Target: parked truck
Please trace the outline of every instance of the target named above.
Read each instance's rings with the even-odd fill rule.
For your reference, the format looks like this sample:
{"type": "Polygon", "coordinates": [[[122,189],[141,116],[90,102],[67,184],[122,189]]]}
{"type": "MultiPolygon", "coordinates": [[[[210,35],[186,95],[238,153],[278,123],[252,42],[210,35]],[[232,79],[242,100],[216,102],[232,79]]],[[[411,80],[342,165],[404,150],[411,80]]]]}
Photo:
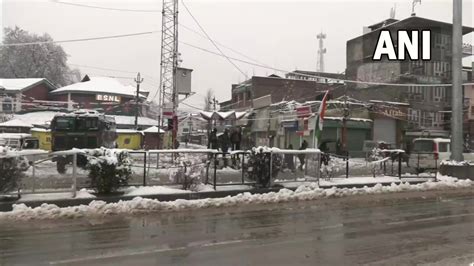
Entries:
{"type": "MultiPolygon", "coordinates": [[[[52,151],[58,151],[69,150],[74,148],[81,149],[85,148],[90,149],[102,147],[109,148],[115,148],[117,136],[115,118],[101,114],[95,111],[84,110],[80,110],[75,112],[66,114],[59,114],[54,117],[51,123],[52,151]]],[[[57,171],[64,174],[66,170],[66,165],[72,162],[72,156],[57,156],[52,160],[56,161],[57,171]]],[[[77,166],[84,167],[87,163],[87,158],[80,154],[77,159],[77,166]]]]}

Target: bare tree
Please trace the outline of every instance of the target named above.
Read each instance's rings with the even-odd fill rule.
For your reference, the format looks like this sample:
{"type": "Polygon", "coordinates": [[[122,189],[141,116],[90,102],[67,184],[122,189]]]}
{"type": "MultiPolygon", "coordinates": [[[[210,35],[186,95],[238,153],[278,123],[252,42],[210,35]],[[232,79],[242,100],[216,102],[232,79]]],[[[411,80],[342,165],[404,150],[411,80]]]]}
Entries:
{"type": "Polygon", "coordinates": [[[214,93],[212,89],[208,89],[205,96],[204,103],[204,109],[205,111],[209,111],[213,110],[212,104],[213,104],[214,93]]]}
{"type": "Polygon", "coordinates": [[[38,35],[24,30],[18,27],[13,28],[5,28],[4,40],[4,44],[21,43],[26,43],[47,42],[47,43],[27,45],[11,46],[1,46],[0,48],[0,78],[46,78],[57,86],[64,86],[76,82],[80,80],[80,72],[76,69],[71,70],[67,64],[67,58],[68,56],[61,46],[50,42],[54,40],[48,34],[38,35]]]}

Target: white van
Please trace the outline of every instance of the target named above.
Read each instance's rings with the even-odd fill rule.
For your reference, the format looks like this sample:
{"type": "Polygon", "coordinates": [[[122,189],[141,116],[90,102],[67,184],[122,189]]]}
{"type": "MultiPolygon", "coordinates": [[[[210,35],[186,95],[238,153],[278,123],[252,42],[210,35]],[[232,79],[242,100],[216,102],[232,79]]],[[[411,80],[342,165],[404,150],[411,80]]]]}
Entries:
{"type": "MultiPolygon", "coordinates": [[[[417,172],[422,172],[426,170],[433,170],[439,168],[441,161],[445,160],[449,160],[451,155],[450,143],[450,139],[440,138],[418,138],[413,141],[413,148],[409,160],[409,166],[416,168],[417,172]]],[[[474,153],[463,153],[465,161],[472,161],[474,158],[474,153]]]]}

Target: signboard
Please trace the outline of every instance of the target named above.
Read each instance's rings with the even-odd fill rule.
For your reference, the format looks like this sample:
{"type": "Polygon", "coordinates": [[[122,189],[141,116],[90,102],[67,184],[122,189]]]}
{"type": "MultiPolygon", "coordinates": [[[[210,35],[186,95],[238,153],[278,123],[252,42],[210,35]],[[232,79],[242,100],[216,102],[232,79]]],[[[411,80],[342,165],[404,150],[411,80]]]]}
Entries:
{"type": "Polygon", "coordinates": [[[301,106],[296,108],[297,117],[299,118],[303,118],[308,117],[312,114],[310,106],[301,106]]]}
{"type": "Polygon", "coordinates": [[[119,96],[114,95],[100,94],[96,94],[96,99],[97,101],[108,102],[117,102],[117,103],[121,102],[121,97],[119,96]]]}
{"type": "Polygon", "coordinates": [[[283,128],[292,129],[297,129],[298,127],[298,121],[296,120],[290,120],[286,121],[282,121],[281,123],[281,125],[283,128]]]}
{"type": "Polygon", "coordinates": [[[310,131],[308,130],[305,130],[301,131],[297,131],[297,135],[302,137],[305,136],[310,136],[310,131]]]}
{"type": "Polygon", "coordinates": [[[164,107],[163,110],[163,118],[173,118],[173,112],[172,108],[170,108],[164,107]]]}

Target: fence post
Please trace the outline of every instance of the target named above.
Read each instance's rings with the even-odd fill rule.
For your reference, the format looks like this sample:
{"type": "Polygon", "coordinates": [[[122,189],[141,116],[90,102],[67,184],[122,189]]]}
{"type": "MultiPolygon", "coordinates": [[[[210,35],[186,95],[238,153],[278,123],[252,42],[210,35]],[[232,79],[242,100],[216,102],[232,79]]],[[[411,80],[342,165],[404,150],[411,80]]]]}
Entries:
{"type": "Polygon", "coordinates": [[[32,171],[32,183],[33,181],[32,188],[32,192],[35,192],[36,182],[36,173],[35,175],[36,170],[35,163],[35,158],[36,160],[35,156],[31,157],[33,158],[32,171]]]}
{"type": "Polygon", "coordinates": [[[293,164],[293,168],[292,173],[294,177],[294,181],[297,181],[297,171],[299,168],[298,164],[297,164],[299,160],[298,156],[300,155],[298,154],[293,154],[292,156],[293,164]]]}
{"type": "Polygon", "coordinates": [[[350,177],[349,176],[349,153],[347,150],[346,157],[346,178],[350,177]]]}
{"type": "Polygon", "coordinates": [[[392,158],[392,154],[390,160],[391,158],[391,174],[393,177],[394,173],[394,160],[392,158]]]}
{"type": "Polygon", "coordinates": [[[214,173],[213,182],[214,190],[216,190],[216,183],[217,167],[217,158],[218,154],[216,152],[214,155],[214,173]]]}
{"type": "Polygon", "coordinates": [[[73,198],[77,197],[76,196],[77,186],[77,153],[74,153],[73,156],[73,168],[72,172],[73,178],[73,188],[72,186],[73,192],[73,198]]]}
{"type": "Polygon", "coordinates": [[[305,154],[304,159],[304,177],[306,180],[306,176],[308,175],[308,157],[309,153],[307,154],[305,154]]]}
{"type": "Polygon", "coordinates": [[[321,152],[319,152],[318,155],[318,160],[317,175],[317,180],[318,188],[320,184],[321,168],[321,152]]]}
{"type": "Polygon", "coordinates": [[[246,183],[245,182],[245,178],[244,167],[245,153],[242,153],[242,160],[241,164],[242,178],[242,184],[246,183]]]}
{"type": "Polygon", "coordinates": [[[273,158],[272,154],[273,156],[273,151],[270,151],[270,161],[269,159],[270,165],[270,170],[269,183],[269,187],[273,186],[272,185],[273,169],[273,158]]]}
{"type": "Polygon", "coordinates": [[[206,164],[206,177],[205,182],[206,186],[208,184],[209,174],[209,168],[211,160],[210,161],[209,157],[210,159],[209,154],[207,154],[208,161],[207,159],[206,164]]]}
{"type": "Polygon", "coordinates": [[[401,180],[402,163],[402,154],[403,153],[399,152],[398,161],[398,176],[401,180]]]}
{"type": "Polygon", "coordinates": [[[188,189],[187,176],[186,171],[187,173],[187,167],[186,162],[183,162],[184,166],[184,173],[183,171],[184,177],[184,187],[186,191],[188,189]]]}
{"type": "Polygon", "coordinates": [[[383,174],[385,177],[386,173],[386,160],[384,160],[383,163],[383,174]]]}
{"type": "Polygon", "coordinates": [[[417,165],[416,172],[418,178],[419,176],[419,167],[420,155],[418,152],[417,157],[417,165]]]}
{"type": "Polygon", "coordinates": [[[143,179],[143,186],[146,186],[146,182],[147,166],[147,153],[145,150],[144,155],[144,164],[143,179]]]}

